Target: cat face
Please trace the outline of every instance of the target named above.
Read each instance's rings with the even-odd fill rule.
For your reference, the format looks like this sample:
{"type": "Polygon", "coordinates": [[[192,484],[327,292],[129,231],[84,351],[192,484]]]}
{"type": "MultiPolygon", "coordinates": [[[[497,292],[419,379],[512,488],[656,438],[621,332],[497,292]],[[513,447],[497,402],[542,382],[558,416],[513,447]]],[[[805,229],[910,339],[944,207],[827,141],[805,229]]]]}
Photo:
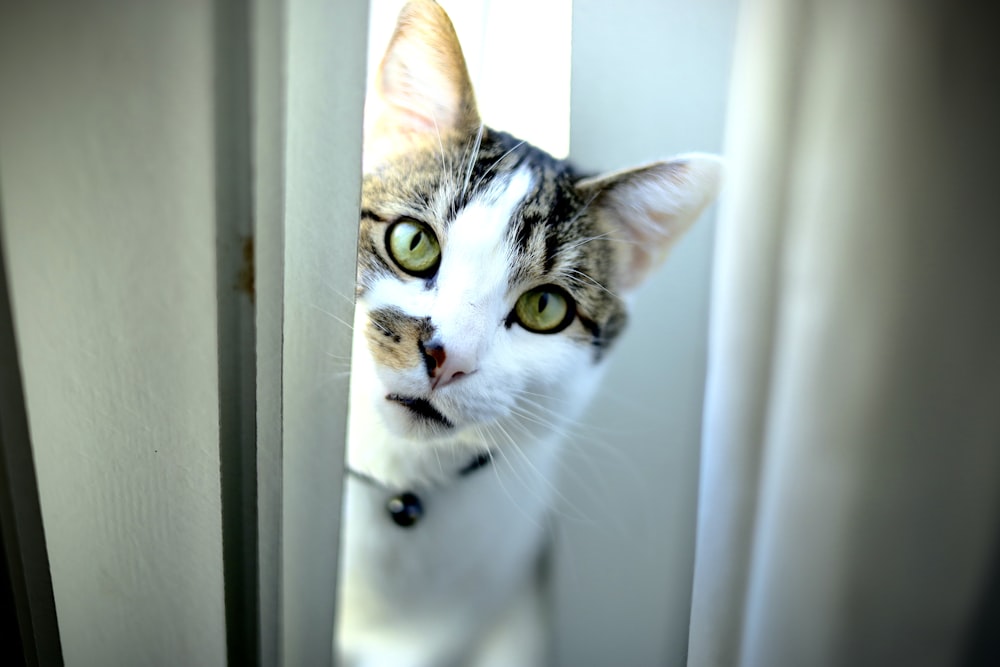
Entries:
{"type": "Polygon", "coordinates": [[[484,128],[469,138],[454,137],[434,149],[410,151],[365,177],[359,247],[358,298],[365,315],[364,333],[386,403],[380,411],[400,433],[432,436],[498,420],[517,408],[519,398],[548,394],[580,382],[616,338],[625,321],[625,304],[612,290],[617,251],[609,228],[589,212],[587,196],[574,186],[576,179],[569,166],[510,136],[484,128]]]}
{"type": "Polygon", "coordinates": [[[359,243],[356,339],[363,333],[364,346],[356,346],[356,367],[371,376],[363,389],[387,428],[400,436],[429,440],[481,439],[493,428],[522,441],[555,415],[575,416],[596,384],[598,367],[626,323],[625,298],[708,203],[718,180],[718,163],[698,155],[597,178],[581,179],[567,163],[481,124],[460,49],[448,18],[436,3],[419,0],[405,7],[379,73],[379,93],[366,124],[365,163],[359,243]]]}

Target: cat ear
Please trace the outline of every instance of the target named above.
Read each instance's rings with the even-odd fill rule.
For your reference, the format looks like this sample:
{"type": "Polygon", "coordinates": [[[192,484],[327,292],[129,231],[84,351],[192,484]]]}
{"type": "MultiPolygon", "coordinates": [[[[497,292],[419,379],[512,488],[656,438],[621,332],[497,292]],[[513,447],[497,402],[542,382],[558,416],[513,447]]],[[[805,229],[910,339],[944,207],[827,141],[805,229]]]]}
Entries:
{"type": "Polygon", "coordinates": [[[436,145],[441,138],[454,131],[471,134],[478,130],[480,122],[470,78],[456,33],[446,13],[437,3],[430,0],[413,0],[402,9],[394,32],[376,77],[376,99],[371,100],[366,132],[366,150],[385,156],[413,148],[417,144],[429,141],[436,145]]]}
{"type": "Polygon", "coordinates": [[[590,200],[590,213],[604,217],[617,232],[625,248],[623,265],[619,277],[619,288],[628,290],[637,286],[665,259],[670,248],[693,223],[717,195],[721,180],[722,159],[714,155],[691,153],[674,159],[579,181],[576,186],[586,200],[590,200]]]}

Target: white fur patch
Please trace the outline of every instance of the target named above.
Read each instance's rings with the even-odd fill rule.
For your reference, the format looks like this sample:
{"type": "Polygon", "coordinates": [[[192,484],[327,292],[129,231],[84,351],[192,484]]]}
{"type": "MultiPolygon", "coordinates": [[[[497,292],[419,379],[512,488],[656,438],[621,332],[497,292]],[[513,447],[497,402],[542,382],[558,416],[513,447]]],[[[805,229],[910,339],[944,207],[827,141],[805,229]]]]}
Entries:
{"type": "Polygon", "coordinates": [[[509,178],[497,183],[461,211],[449,227],[437,280],[437,294],[429,314],[450,354],[478,359],[491,334],[503,320],[511,307],[507,293],[511,251],[506,241],[509,224],[514,212],[533,187],[533,177],[527,169],[513,173],[509,178]]]}

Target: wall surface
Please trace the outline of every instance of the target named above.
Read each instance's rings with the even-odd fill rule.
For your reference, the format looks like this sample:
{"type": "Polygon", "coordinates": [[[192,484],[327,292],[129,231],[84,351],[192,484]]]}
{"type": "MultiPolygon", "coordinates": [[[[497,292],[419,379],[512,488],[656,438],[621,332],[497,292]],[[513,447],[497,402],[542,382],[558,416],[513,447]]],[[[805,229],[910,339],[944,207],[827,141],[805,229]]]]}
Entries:
{"type": "MultiPolygon", "coordinates": [[[[487,0],[440,0],[439,4],[447,11],[459,38],[476,95],[477,104],[483,120],[488,126],[511,133],[560,157],[565,157],[569,150],[569,125],[572,0],[504,0],[498,3],[487,0]]],[[[406,4],[405,0],[372,0],[368,49],[369,81],[373,79],[391,36],[400,9],[406,4]]]]}
{"type": "MultiPolygon", "coordinates": [[[[629,328],[611,358],[603,393],[577,430],[562,488],[569,502],[561,510],[562,522],[555,561],[558,665],[679,665],[685,662],[694,549],[695,519],[714,215],[714,206],[675,248],[662,269],[638,292],[629,328]]],[[[578,0],[573,5],[573,51],[570,158],[584,169],[599,171],[621,168],[687,151],[721,151],[730,62],[736,19],[736,0],[646,2],[639,0],[612,3],[578,0]]]]}
{"type": "Polygon", "coordinates": [[[0,204],[3,208],[3,239],[62,645],[66,665],[225,665],[226,655],[223,596],[217,368],[212,16],[210,3],[43,2],[3,4],[0,13],[0,204]]]}

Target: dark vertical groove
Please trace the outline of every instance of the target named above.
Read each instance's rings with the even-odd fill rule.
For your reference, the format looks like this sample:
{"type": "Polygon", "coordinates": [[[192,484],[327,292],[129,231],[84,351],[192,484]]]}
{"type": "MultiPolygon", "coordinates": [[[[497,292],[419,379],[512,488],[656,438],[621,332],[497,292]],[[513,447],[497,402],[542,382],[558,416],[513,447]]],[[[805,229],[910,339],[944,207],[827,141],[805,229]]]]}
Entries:
{"type": "MultiPolygon", "coordinates": [[[[5,640],[0,647],[0,664],[21,666],[29,664],[24,644],[21,637],[22,625],[18,620],[18,602],[15,596],[14,586],[15,572],[10,566],[7,557],[7,543],[0,531],[0,627],[5,628],[5,640]]],[[[4,466],[0,463],[0,470],[4,470],[4,466]]]]}
{"type": "Polygon", "coordinates": [[[983,667],[1000,664],[1000,544],[996,544],[991,551],[995,556],[988,561],[989,565],[980,589],[979,598],[967,622],[961,657],[959,663],[963,667],[983,667]]]}
{"type": "Polygon", "coordinates": [[[2,240],[3,219],[0,211],[0,523],[2,542],[0,577],[4,579],[2,606],[4,638],[0,643],[1,664],[23,664],[32,667],[57,667],[63,664],[57,618],[29,431],[18,355],[7,283],[2,240]]]}
{"type": "Polygon", "coordinates": [[[222,499],[222,528],[228,665],[259,666],[259,619],[256,445],[256,378],[253,292],[254,288],[251,149],[250,24],[248,3],[237,0],[214,0],[214,117],[216,200],[220,468],[222,499]]]}

